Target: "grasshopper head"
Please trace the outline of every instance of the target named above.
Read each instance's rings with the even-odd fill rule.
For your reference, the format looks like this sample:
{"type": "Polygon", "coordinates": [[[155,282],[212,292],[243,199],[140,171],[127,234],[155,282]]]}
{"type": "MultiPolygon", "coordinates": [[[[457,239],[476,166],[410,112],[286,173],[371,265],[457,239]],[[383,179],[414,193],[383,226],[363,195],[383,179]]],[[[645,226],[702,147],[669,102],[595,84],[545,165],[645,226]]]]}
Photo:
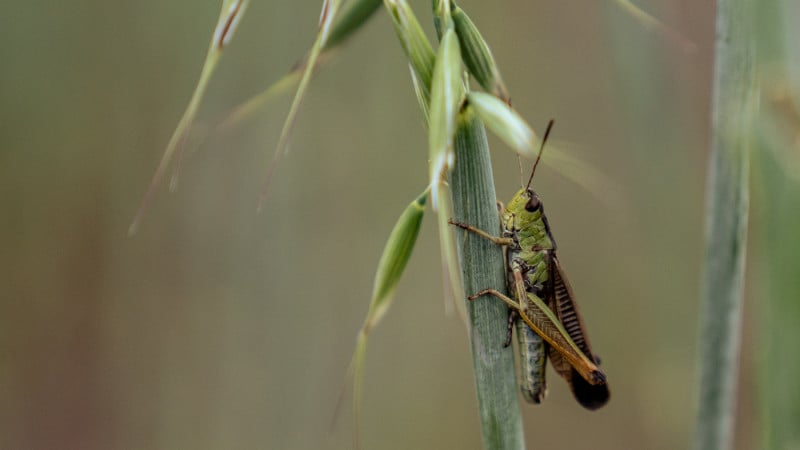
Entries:
{"type": "Polygon", "coordinates": [[[518,191],[506,207],[506,213],[509,217],[513,216],[513,220],[518,228],[524,228],[533,222],[541,218],[543,211],[542,203],[537,193],[529,188],[524,188],[518,191]]]}

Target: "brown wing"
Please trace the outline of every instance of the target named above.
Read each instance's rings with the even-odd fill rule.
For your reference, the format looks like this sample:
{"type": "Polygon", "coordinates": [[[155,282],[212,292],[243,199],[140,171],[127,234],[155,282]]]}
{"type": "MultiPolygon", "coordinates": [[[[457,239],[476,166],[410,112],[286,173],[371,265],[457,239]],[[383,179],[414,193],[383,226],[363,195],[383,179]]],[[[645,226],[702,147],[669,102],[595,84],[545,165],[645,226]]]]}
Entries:
{"type": "MultiPolygon", "coordinates": [[[[551,281],[548,298],[548,305],[558,318],[571,338],[582,352],[595,363],[599,364],[599,360],[592,353],[591,348],[582,318],[575,302],[573,292],[556,256],[551,253],[550,276],[551,281]]],[[[576,400],[587,409],[594,410],[604,406],[608,401],[610,394],[607,383],[594,385],[588,383],[557,351],[548,347],[548,354],[554,368],[566,381],[570,387],[576,400]]]]}

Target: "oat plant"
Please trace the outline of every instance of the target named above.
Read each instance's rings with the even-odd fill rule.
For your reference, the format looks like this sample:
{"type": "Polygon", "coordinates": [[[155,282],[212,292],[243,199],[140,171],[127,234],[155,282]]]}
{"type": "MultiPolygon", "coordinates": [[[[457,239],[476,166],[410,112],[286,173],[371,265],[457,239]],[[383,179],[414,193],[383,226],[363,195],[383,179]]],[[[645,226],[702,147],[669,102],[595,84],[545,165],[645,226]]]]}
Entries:
{"type": "MultiPolygon", "coordinates": [[[[504,261],[499,247],[472,235],[457,234],[449,220],[472,224],[484,230],[500,230],[485,125],[521,157],[534,158],[540,140],[529,125],[510,106],[509,95],[488,45],[467,13],[452,1],[433,0],[431,14],[439,42],[429,42],[417,17],[406,0],[324,0],[316,39],[306,56],[285,76],[261,94],[236,107],[215,129],[225,129],[249,116],[271,98],[297,85],[296,92],[278,141],[262,195],[268,195],[268,182],[286,148],[296,123],[303,98],[314,73],[338,46],[354,34],[382,6],[389,17],[400,45],[407,58],[412,83],[428,133],[428,149],[419,155],[428,160],[429,182],[402,213],[390,235],[378,264],[369,311],[359,334],[349,372],[354,381],[355,442],[358,446],[359,406],[368,335],[384,316],[391,304],[393,293],[411,256],[427,206],[437,215],[443,271],[449,293],[466,324],[471,344],[483,443],[486,450],[519,450],[525,448],[512,351],[504,345],[508,309],[502,302],[484,299],[466,303],[466,294],[489,288],[502,292],[506,291],[504,261]],[[471,81],[483,91],[470,91],[471,81]]],[[[131,227],[131,234],[135,231],[150,200],[171,162],[182,152],[184,143],[193,127],[197,108],[216,64],[246,9],[247,0],[225,0],[197,88],[170,142],[131,227]]]]}

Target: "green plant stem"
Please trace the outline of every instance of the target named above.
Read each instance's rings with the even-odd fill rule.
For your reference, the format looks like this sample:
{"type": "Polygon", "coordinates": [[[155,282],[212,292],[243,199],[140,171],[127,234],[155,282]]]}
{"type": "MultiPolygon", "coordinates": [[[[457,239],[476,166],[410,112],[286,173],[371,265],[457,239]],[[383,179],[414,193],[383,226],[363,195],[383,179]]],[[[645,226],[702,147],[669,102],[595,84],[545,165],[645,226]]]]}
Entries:
{"type": "MultiPolygon", "coordinates": [[[[761,277],[767,284],[763,292],[763,306],[758,308],[761,316],[759,346],[760,351],[759,366],[760,422],[761,438],[757,447],[766,450],[800,449],[800,385],[796,382],[800,376],[800,360],[795,357],[800,336],[800,301],[800,283],[795,262],[800,251],[800,242],[795,238],[800,227],[800,212],[797,207],[800,202],[800,181],[787,175],[783,166],[787,161],[775,157],[775,152],[759,151],[757,155],[761,168],[758,186],[764,188],[759,198],[759,213],[763,212],[764,221],[760,240],[764,245],[762,253],[767,259],[761,277]]],[[[776,145],[763,138],[761,146],[776,145]]],[[[777,151],[785,151],[790,145],[785,145],[777,151]]]]}
{"type": "MultiPolygon", "coordinates": [[[[517,394],[516,381],[512,348],[504,346],[508,309],[502,302],[490,297],[482,297],[468,303],[473,364],[478,398],[484,450],[521,450],[525,448],[520,409],[517,394]]],[[[499,233],[500,228],[488,144],[483,124],[468,109],[460,118],[455,141],[456,163],[451,178],[455,221],[467,223],[494,234],[499,233]]],[[[458,239],[465,293],[470,294],[486,288],[493,288],[505,292],[505,276],[502,249],[496,245],[471,233],[458,233],[458,239]]]]}
{"type": "Polygon", "coordinates": [[[758,40],[757,57],[758,67],[766,69],[758,81],[762,91],[762,109],[757,127],[759,139],[755,152],[754,186],[759,188],[760,194],[754,204],[758,205],[758,213],[763,220],[759,238],[759,248],[766,263],[758,278],[766,284],[759,290],[763,303],[760,307],[758,377],[760,400],[760,433],[759,448],[766,450],[800,449],[800,383],[800,359],[789,355],[796,355],[800,335],[800,283],[795,262],[800,251],[800,242],[795,238],[800,227],[800,182],[796,170],[798,163],[792,140],[796,138],[800,123],[797,103],[792,100],[800,91],[792,89],[787,77],[794,50],[791,43],[800,39],[800,18],[791,13],[791,3],[781,0],[762,1],[757,12],[758,22],[758,40]],[[784,96],[776,96],[775,92],[788,88],[784,96]]]}
{"type": "Polygon", "coordinates": [[[731,447],[735,410],[735,396],[740,348],[747,226],[749,202],[748,190],[750,131],[752,125],[754,69],[752,58],[751,13],[752,0],[719,0],[717,4],[716,37],[716,54],[713,83],[712,112],[712,138],[707,191],[706,252],[700,323],[700,380],[699,405],[693,447],[700,450],[727,449],[731,447]]]}

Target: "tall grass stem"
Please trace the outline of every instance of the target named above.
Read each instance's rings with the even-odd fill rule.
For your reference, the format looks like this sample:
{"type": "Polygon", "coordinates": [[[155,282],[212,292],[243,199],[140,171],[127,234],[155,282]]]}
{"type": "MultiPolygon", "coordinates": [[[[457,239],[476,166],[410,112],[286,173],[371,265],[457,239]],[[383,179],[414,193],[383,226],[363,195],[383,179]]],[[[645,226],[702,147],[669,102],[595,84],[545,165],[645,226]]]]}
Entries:
{"type": "MultiPolygon", "coordinates": [[[[484,450],[523,450],[525,446],[517,389],[512,348],[503,346],[504,342],[508,309],[502,302],[490,297],[482,297],[468,303],[470,335],[484,450]]],[[[456,163],[451,176],[454,214],[456,221],[467,223],[494,234],[499,234],[500,226],[487,139],[484,127],[471,110],[466,110],[459,122],[455,141],[456,163]]],[[[465,290],[468,295],[489,287],[505,292],[505,274],[501,248],[494,244],[471,233],[458,233],[459,250],[465,290]]]]}
{"type": "Polygon", "coordinates": [[[693,448],[700,450],[719,450],[731,448],[733,437],[740,347],[749,203],[749,166],[751,129],[754,109],[754,80],[752,18],[752,0],[718,0],[717,5],[716,32],[716,53],[713,79],[711,148],[707,189],[706,226],[705,234],[706,248],[700,317],[700,361],[699,404],[693,448]]]}

